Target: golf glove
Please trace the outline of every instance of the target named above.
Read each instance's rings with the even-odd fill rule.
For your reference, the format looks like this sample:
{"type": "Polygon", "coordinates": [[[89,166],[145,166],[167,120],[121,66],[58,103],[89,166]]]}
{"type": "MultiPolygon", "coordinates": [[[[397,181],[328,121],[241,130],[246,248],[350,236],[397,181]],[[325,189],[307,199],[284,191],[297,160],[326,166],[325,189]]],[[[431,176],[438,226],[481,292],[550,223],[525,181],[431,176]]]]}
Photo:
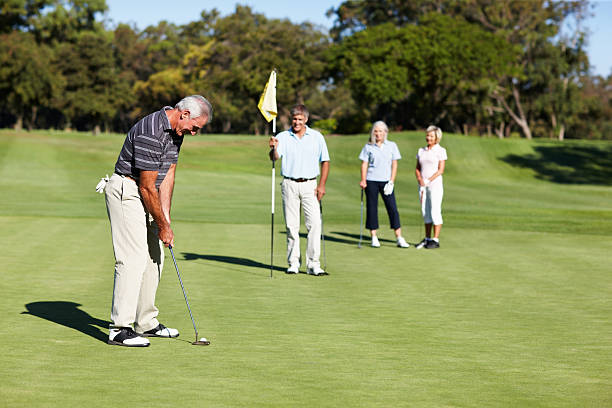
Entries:
{"type": "Polygon", "coordinates": [[[96,192],[103,194],[106,185],[109,180],[108,173],[105,177],[101,178],[100,182],[97,184],[96,188],[96,192]]]}
{"type": "Polygon", "coordinates": [[[386,195],[390,195],[393,191],[394,187],[394,183],[391,181],[390,181],[386,183],[384,187],[384,194],[386,195]]]}
{"type": "Polygon", "coordinates": [[[427,179],[424,179],[425,186],[428,186],[431,182],[431,180],[426,178],[427,179]]]}

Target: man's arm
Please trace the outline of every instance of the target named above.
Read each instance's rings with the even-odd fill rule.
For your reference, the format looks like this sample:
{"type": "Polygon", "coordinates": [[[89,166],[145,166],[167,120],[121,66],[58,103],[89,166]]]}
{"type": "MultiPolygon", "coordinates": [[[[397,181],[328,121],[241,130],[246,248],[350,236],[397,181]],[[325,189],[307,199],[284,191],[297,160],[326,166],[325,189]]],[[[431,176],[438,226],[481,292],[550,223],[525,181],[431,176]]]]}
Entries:
{"type": "Polygon", "coordinates": [[[152,216],[159,228],[159,239],[163,242],[165,246],[173,245],[173,232],[168,221],[166,219],[163,212],[160,197],[155,184],[158,172],[156,171],[140,171],[139,190],[145,206],[147,210],[152,216]]]}
{"type": "Polygon", "coordinates": [[[171,203],[173,194],[175,175],[176,164],[171,164],[171,165],[165,177],[160,186],[159,190],[159,194],[162,211],[165,218],[170,225],[171,222],[171,218],[170,214],[171,210],[171,203]]]}
{"type": "Polygon", "coordinates": [[[328,177],[329,171],[329,161],[324,161],[322,162],[321,163],[321,172],[318,185],[315,191],[318,200],[320,201],[325,194],[325,187],[326,181],[328,177]]]}

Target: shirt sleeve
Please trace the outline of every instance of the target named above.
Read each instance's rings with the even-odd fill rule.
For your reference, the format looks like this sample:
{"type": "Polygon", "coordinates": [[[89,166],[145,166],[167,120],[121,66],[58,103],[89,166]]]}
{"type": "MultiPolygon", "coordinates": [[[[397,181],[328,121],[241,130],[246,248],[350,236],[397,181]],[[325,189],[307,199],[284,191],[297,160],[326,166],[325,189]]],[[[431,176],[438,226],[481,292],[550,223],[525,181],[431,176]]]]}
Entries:
{"type": "Polygon", "coordinates": [[[364,161],[369,161],[369,156],[367,150],[367,145],[365,145],[362,149],[359,155],[359,160],[364,161]]]}
{"type": "Polygon", "coordinates": [[[393,145],[392,154],[392,160],[397,160],[401,159],[401,155],[398,148],[396,143],[393,142],[392,147],[393,145]]]}
{"type": "Polygon", "coordinates": [[[441,147],[438,157],[439,162],[440,161],[444,160],[444,161],[448,159],[446,149],[441,147]]]}
{"type": "Polygon", "coordinates": [[[140,170],[151,171],[158,171],[162,165],[162,146],[158,140],[148,135],[136,135],[133,142],[134,146],[134,159],[135,167],[140,170]]]}
{"type": "Polygon", "coordinates": [[[321,152],[319,160],[321,162],[327,161],[330,161],[330,159],[326,143],[324,138],[321,134],[320,137],[321,152]]]}
{"type": "Polygon", "coordinates": [[[279,156],[279,158],[281,158],[285,156],[285,149],[284,136],[284,132],[281,132],[275,136],[278,141],[278,144],[276,149],[279,156]]]}

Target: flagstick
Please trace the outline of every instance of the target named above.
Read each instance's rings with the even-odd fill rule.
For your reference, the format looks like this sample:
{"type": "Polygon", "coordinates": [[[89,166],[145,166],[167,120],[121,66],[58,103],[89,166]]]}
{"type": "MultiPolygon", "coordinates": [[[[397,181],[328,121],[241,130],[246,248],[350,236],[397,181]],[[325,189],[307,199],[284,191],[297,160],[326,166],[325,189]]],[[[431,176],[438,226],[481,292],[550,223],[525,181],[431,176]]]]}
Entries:
{"type": "MultiPolygon", "coordinates": [[[[272,155],[272,176],[271,181],[272,179],[271,186],[271,243],[270,266],[270,278],[273,279],[273,257],[274,235],[274,221],[275,199],[275,159],[272,155]]],[[[273,138],[276,132],[276,120],[274,117],[272,124],[273,130],[273,138]]]]}

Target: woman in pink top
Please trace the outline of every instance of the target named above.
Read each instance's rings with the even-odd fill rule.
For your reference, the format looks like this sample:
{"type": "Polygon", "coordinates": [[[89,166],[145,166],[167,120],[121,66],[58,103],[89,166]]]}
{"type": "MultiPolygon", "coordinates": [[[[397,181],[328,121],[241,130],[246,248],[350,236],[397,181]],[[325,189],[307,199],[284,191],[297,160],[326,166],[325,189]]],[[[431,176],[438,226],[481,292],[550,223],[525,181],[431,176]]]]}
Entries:
{"type": "Polygon", "coordinates": [[[425,229],[426,237],[416,246],[417,250],[422,248],[433,249],[440,247],[439,241],[439,237],[443,221],[441,211],[441,207],[443,195],[443,184],[442,175],[444,172],[447,156],[446,149],[439,145],[442,135],[441,129],[435,126],[429,126],[426,131],[426,140],[427,146],[418,150],[415,174],[419,187],[419,195],[422,213],[425,225],[425,229]]]}

